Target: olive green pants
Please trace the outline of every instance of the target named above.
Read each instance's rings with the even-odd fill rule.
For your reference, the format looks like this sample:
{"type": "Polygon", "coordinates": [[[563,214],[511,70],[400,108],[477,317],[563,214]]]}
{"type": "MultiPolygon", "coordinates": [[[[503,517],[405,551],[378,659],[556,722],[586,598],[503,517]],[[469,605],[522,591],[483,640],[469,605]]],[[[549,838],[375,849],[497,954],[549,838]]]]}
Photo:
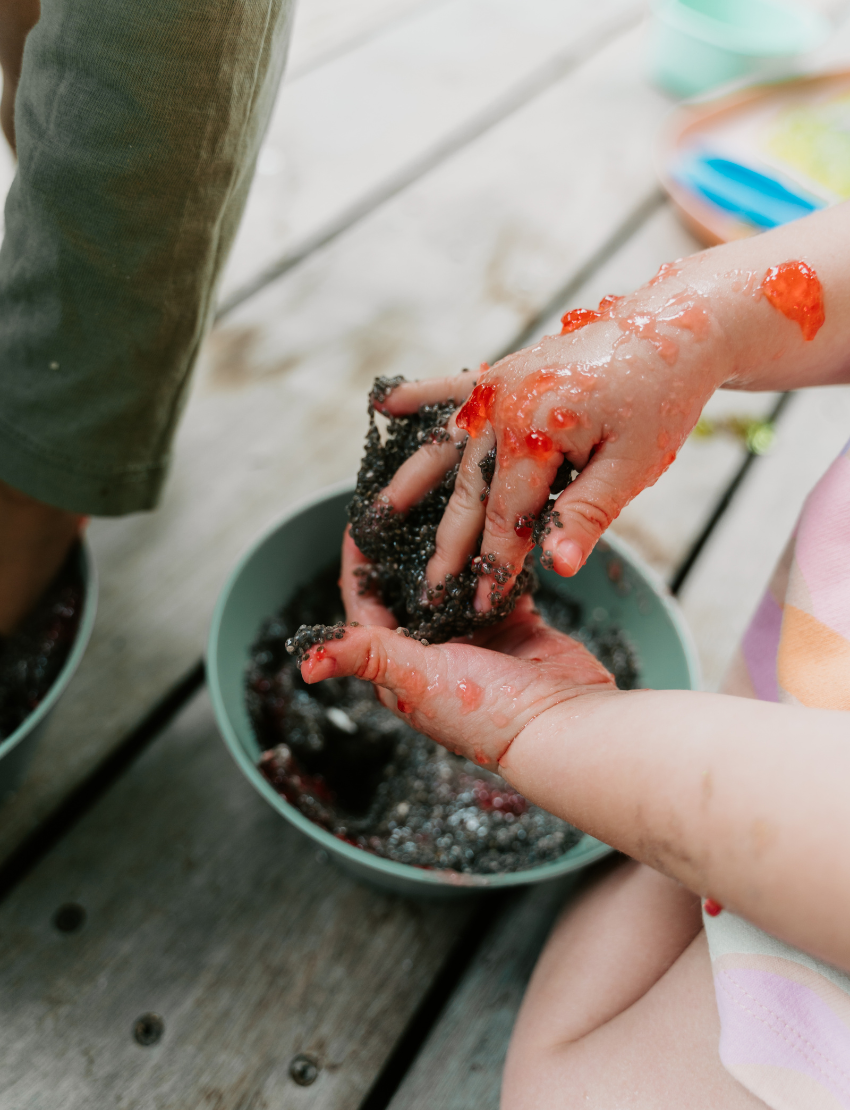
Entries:
{"type": "Polygon", "coordinates": [[[27,39],[15,112],[19,165],[6,205],[6,230],[0,253],[0,479],[46,503],[86,514],[115,515],[154,507],[167,472],[170,446],[198,349],[211,320],[217,282],[239,222],[283,68],[293,0],[42,0],[42,17],[27,39]]]}

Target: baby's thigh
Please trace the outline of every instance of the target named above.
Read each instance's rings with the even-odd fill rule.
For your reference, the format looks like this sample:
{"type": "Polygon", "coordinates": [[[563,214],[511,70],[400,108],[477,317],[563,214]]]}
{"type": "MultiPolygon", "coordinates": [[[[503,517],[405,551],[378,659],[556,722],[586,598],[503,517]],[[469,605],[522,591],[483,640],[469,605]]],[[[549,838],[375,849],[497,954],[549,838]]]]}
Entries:
{"type": "Polygon", "coordinates": [[[523,1077],[516,1075],[503,1100],[503,1110],[567,1110],[571,1108],[615,1110],[734,1110],[765,1110],[765,1104],[745,1090],[721,1065],[718,1054],[719,1026],[705,932],[701,931],[680,956],[645,994],[623,1011],[574,1042],[553,1046],[538,1056],[523,1077]]]}

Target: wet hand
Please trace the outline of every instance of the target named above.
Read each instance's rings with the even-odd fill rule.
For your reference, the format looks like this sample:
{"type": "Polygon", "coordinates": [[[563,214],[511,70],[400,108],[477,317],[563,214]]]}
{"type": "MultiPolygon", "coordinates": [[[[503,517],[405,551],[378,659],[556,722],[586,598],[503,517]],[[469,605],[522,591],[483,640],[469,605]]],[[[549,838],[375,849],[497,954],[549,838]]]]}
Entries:
{"type": "MultiPolygon", "coordinates": [[[[629,298],[614,299],[593,312],[582,310],[565,315],[565,334],[546,337],[535,346],[513,354],[480,375],[403,384],[390,394],[383,406],[386,412],[401,415],[450,396],[466,403],[447,427],[452,441],[423,448],[401,467],[384,493],[397,511],[405,511],[425,494],[457,460],[457,444],[467,438],[454,493],[438,530],[436,552],[427,568],[430,587],[461,570],[483,533],[480,551],[493,566],[510,568],[509,584],[520,569],[532,543],[531,521],[546,507],[552,485],[564,461],[580,474],[554,502],[557,524],[543,540],[544,559],[561,575],[571,576],[583,565],[599,537],[634,495],[655,482],[675,458],[708,398],[728,374],[721,332],[707,309],[708,298],[671,268],[629,298]],[[486,458],[493,451],[496,469],[488,488],[486,458]]],[[[475,604],[488,609],[491,581],[484,577],[475,604]]]]}
{"type": "Polygon", "coordinates": [[[613,677],[580,643],[549,627],[535,611],[531,597],[522,597],[513,613],[499,624],[476,633],[474,639],[427,646],[385,626],[347,627],[341,640],[332,639],[311,650],[302,665],[302,675],[309,684],[336,676],[354,675],[375,684],[381,702],[417,729],[449,749],[495,771],[500,760],[526,724],[557,705],[588,692],[617,694],[613,677]]]}

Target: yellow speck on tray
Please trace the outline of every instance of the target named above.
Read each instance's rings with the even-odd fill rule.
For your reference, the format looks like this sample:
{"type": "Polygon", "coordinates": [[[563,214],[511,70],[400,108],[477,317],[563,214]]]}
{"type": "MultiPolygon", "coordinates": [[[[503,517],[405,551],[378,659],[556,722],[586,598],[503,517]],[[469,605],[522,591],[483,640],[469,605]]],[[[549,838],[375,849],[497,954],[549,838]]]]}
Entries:
{"type": "Polygon", "coordinates": [[[850,97],[846,94],[820,105],[795,107],[782,112],[766,136],[765,147],[770,154],[786,163],[788,168],[802,174],[842,198],[850,198],[850,97]]]}

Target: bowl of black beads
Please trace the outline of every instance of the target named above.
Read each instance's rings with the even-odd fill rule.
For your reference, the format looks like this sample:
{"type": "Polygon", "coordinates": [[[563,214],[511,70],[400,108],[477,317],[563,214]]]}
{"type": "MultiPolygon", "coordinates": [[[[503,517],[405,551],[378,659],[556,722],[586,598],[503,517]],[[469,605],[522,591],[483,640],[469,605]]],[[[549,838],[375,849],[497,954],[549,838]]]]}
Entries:
{"type": "MultiPolygon", "coordinates": [[[[370,882],[409,896],[446,897],[548,880],[583,867],[610,851],[605,845],[534,806],[499,777],[439,747],[377,704],[370,686],[354,678],[334,679],[308,687],[302,680],[288,641],[335,636],[345,618],[337,585],[340,546],[346,523],[358,517],[357,497],[351,484],[319,493],[290,511],[254,543],[233,571],[218,600],[208,641],[207,672],[216,717],[225,741],[240,770],[267,802],[343,867],[370,882]]],[[[686,625],[664,586],[621,541],[613,536],[601,542],[579,575],[566,581],[530,558],[524,588],[535,590],[535,603],[552,625],[581,639],[611,669],[623,687],[693,688],[699,685],[698,667],[686,625]]],[[[390,584],[384,598],[422,639],[416,619],[434,621],[430,611],[417,614],[404,609],[404,589],[390,584]]],[[[448,584],[455,592],[454,618],[467,605],[468,583],[448,584]]],[[[443,638],[456,634],[456,627],[445,628],[443,638]]]]}
{"type": "Polygon", "coordinates": [[[0,801],[14,792],[21,783],[46,722],[68,685],[82,658],[94,624],[97,600],[97,580],[92,553],[84,538],[75,546],[45,594],[12,635],[0,640],[0,801]]]}

